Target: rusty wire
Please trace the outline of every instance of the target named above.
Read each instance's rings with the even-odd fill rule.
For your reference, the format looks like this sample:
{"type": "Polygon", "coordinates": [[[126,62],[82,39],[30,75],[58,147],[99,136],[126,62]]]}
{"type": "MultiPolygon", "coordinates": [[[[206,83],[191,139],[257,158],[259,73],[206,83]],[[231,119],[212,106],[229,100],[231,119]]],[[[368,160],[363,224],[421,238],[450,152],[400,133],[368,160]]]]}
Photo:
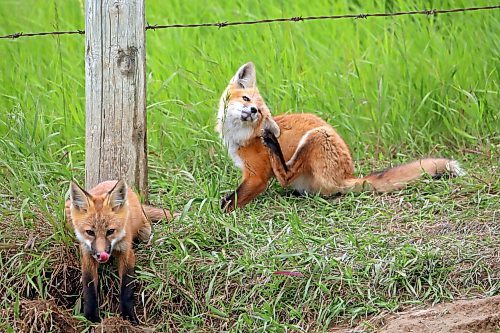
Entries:
{"type": "MultiPolygon", "coordinates": [[[[438,9],[415,11],[398,12],[388,13],[371,13],[351,14],[339,15],[317,16],[299,16],[287,18],[278,18],[247,21],[221,22],[187,24],[151,25],[149,24],[145,26],[145,30],[151,30],[175,28],[187,28],[210,27],[214,27],[221,28],[230,26],[247,25],[282,22],[296,22],[317,20],[354,19],[366,19],[370,17],[388,17],[410,15],[419,15],[434,16],[438,14],[443,14],[473,11],[500,9],[500,5],[494,6],[474,7],[449,9],[438,9]]],[[[47,32],[25,33],[21,32],[0,36],[0,39],[16,39],[22,37],[28,37],[54,35],[84,34],[85,30],[77,30],[75,31],[59,31],[47,32]]]]}

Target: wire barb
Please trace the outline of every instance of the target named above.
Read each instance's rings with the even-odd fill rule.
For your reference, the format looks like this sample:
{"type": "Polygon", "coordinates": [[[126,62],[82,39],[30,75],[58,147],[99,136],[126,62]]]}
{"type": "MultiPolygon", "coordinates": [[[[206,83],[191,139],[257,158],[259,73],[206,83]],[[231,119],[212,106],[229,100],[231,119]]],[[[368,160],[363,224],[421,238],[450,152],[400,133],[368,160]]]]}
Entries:
{"type": "MultiPolygon", "coordinates": [[[[220,29],[224,27],[242,25],[249,25],[282,22],[293,22],[319,20],[331,20],[351,18],[352,19],[366,19],[369,17],[391,17],[407,15],[420,15],[435,16],[438,14],[445,14],[463,12],[500,9],[500,5],[495,5],[492,6],[460,8],[436,10],[436,9],[416,11],[385,13],[345,14],[346,15],[314,16],[304,17],[300,16],[288,18],[276,18],[251,21],[241,21],[227,22],[227,21],[211,23],[178,24],[160,25],[156,24],[152,25],[148,24],[145,26],[145,30],[153,30],[175,28],[188,28],[211,27],[216,27],[220,29]]],[[[21,32],[0,36],[0,39],[16,39],[22,37],[45,36],[49,35],[84,34],[85,30],[77,30],[75,31],[59,31],[47,32],[25,33],[21,32]]]]}
{"type": "Polygon", "coordinates": [[[219,29],[224,27],[228,25],[228,22],[226,21],[224,22],[220,22],[216,24],[219,29]]]}

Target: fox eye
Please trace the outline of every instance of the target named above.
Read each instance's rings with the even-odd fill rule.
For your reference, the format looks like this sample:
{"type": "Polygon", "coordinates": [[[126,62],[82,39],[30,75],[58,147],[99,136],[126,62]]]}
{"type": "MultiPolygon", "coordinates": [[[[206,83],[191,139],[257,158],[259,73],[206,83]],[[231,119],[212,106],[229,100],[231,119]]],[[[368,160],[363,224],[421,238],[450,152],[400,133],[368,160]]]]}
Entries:
{"type": "Polygon", "coordinates": [[[115,231],[115,229],[111,229],[107,230],[107,234],[106,232],[107,236],[108,236],[112,235],[115,231]]]}
{"type": "Polygon", "coordinates": [[[95,232],[94,231],[89,229],[90,230],[86,230],[86,233],[90,236],[95,236],[95,232]]]}
{"type": "Polygon", "coordinates": [[[250,98],[246,96],[243,96],[242,99],[247,102],[251,101],[250,100],[250,98]]]}

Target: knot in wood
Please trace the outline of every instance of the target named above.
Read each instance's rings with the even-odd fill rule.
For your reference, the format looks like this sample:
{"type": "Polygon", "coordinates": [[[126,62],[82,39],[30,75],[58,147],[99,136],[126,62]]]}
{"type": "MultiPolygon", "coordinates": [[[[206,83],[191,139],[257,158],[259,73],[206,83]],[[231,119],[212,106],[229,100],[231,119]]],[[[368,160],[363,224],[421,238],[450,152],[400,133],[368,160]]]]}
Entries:
{"type": "Polygon", "coordinates": [[[112,14],[118,14],[120,12],[121,6],[121,2],[119,1],[114,1],[112,5],[108,8],[111,8],[109,9],[112,14]]]}
{"type": "Polygon", "coordinates": [[[135,47],[130,47],[126,50],[120,49],[118,52],[117,64],[120,71],[123,75],[128,75],[134,72],[135,71],[135,67],[137,54],[137,48],[135,47]]]}

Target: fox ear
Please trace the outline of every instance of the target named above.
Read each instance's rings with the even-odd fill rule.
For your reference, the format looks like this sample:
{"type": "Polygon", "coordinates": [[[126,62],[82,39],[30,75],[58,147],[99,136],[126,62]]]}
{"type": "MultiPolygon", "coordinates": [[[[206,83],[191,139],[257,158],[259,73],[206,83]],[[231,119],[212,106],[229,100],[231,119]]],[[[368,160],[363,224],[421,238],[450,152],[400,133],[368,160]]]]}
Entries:
{"type": "Polygon", "coordinates": [[[264,130],[268,130],[272,132],[276,137],[277,139],[280,135],[280,129],[277,123],[271,117],[267,117],[264,119],[263,128],[264,130]]]}
{"type": "Polygon", "coordinates": [[[110,207],[114,210],[123,207],[127,200],[128,187],[125,181],[123,180],[119,180],[113,188],[108,193],[108,200],[107,202],[110,207]]]}
{"type": "Polygon", "coordinates": [[[90,203],[91,197],[91,195],[74,182],[70,182],[70,193],[71,207],[78,210],[85,211],[88,209],[90,203]]]}
{"type": "Polygon", "coordinates": [[[254,64],[251,62],[249,62],[244,65],[240,67],[232,79],[230,83],[235,84],[236,84],[241,88],[252,88],[256,86],[256,73],[254,64]]]}

